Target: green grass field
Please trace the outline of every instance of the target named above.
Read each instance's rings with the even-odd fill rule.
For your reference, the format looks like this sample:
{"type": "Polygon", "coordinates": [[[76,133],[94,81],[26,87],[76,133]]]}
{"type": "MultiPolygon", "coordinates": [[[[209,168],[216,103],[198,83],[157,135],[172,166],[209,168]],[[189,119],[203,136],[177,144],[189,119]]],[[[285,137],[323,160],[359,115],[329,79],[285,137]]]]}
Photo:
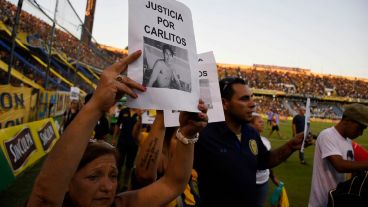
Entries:
{"type": "MultiPolygon", "coordinates": [[[[286,161],[274,169],[276,176],[285,183],[285,185],[289,198],[290,206],[295,207],[300,207],[307,206],[309,196],[312,172],[312,167],[314,146],[310,146],[305,151],[305,158],[308,165],[303,165],[299,163],[298,153],[296,152],[286,161]]],[[[43,159],[18,177],[16,181],[6,190],[0,193],[0,206],[15,207],[23,206],[30,192],[35,178],[41,167],[43,159]]],[[[270,139],[273,148],[276,148],[286,142],[291,136],[291,121],[281,121],[280,130],[284,138],[282,141],[274,133],[270,139]]],[[[320,123],[312,122],[311,127],[314,134],[318,134],[322,130],[333,125],[332,123],[320,123]]],[[[368,131],[366,130],[363,136],[358,138],[357,141],[365,147],[368,148],[368,131]]],[[[275,189],[274,185],[270,183],[270,193],[275,189]]],[[[268,129],[262,134],[267,137],[269,133],[268,129]]]]}

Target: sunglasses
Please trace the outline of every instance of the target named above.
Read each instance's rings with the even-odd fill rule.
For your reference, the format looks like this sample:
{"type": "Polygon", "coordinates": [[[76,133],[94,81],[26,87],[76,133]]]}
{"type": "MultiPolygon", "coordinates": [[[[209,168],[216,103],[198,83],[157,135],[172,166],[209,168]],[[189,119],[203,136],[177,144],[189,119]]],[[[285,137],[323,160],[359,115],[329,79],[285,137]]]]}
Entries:
{"type": "Polygon", "coordinates": [[[229,89],[234,83],[238,83],[240,82],[239,78],[233,77],[230,77],[226,78],[222,80],[221,79],[222,85],[221,91],[223,91],[223,92],[229,89]]]}

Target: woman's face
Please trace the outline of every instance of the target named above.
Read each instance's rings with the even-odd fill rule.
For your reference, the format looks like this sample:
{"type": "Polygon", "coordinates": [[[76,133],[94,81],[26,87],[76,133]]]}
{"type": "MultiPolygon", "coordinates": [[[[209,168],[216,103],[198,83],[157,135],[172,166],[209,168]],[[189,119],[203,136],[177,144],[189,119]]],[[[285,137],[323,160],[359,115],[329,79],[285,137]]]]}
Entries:
{"type": "Polygon", "coordinates": [[[114,201],[115,193],[116,195],[117,184],[118,170],[116,164],[116,158],[112,154],[108,154],[99,157],[94,160],[78,171],[76,173],[73,178],[69,187],[69,194],[74,204],[81,207],[98,207],[102,206],[106,207],[111,205],[114,201]]]}
{"type": "Polygon", "coordinates": [[[255,129],[260,133],[263,132],[264,128],[264,122],[262,118],[261,117],[257,117],[252,124],[255,129]]]}

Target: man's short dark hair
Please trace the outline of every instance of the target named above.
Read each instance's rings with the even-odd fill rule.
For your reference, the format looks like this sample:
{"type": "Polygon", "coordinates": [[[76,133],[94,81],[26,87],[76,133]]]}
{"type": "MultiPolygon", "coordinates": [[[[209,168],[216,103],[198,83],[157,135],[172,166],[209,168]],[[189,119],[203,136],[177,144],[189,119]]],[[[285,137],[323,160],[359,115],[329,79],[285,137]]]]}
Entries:
{"type": "Polygon", "coordinates": [[[171,46],[166,44],[164,46],[163,44],[162,51],[164,54],[165,52],[165,50],[169,50],[173,56],[174,54],[174,52],[171,46]]]}
{"type": "Polygon", "coordinates": [[[243,79],[236,77],[227,77],[219,81],[221,97],[227,99],[225,100],[230,100],[234,94],[234,91],[232,85],[234,84],[238,84],[247,85],[247,83],[243,79]]]}

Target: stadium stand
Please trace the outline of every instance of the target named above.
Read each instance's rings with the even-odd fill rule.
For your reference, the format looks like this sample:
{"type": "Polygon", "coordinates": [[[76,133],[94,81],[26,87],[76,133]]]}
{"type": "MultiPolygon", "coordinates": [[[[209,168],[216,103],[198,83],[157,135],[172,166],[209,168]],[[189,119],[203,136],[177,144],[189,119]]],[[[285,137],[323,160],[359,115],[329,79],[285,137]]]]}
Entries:
{"type": "MultiPolygon", "coordinates": [[[[92,49],[82,49],[83,44],[79,44],[78,40],[70,34],[57,29],[56,36],[51,53],[50,76],[48,89],[56,89],[68,91],[70,86],[76,85],[81,88],[84,92],[88,93],[92,91],[99,79],[98,75],[91,69],[90,63],[104,63],[103,67],[111,62],[100,61],[101,58],[93,53],[87,53],[92,49]],[[79,46],[82,48],[78,57],[72,56],[75,55],[79,46]],[[89,64],[83,63],[76,58],[88,61],[89,64]]],[[[44,86],[45,75],[47,70],[47,66],[49,51],[46,43],[51,27],[41,20],[26,12],[21,11],[20,21],[17,33],[17,46],[14,54],[15,58],[13,66],[19,71],[23,72],[27,77],[41,85],[44,86]]],[[[8,63],[9,56],[11,45],[11,32],[14,21],[12,20],[17,7],[6,1],[2,0],[0,2],[1,7],[0,20],[0,46],[2,53],[1,58],[5,64],[8,63]]],[[[16,79],[11,81],[13,85],[16,85],[16,79]]],[[[3,77],[2,82],[6,81],[3,77]]]]}

